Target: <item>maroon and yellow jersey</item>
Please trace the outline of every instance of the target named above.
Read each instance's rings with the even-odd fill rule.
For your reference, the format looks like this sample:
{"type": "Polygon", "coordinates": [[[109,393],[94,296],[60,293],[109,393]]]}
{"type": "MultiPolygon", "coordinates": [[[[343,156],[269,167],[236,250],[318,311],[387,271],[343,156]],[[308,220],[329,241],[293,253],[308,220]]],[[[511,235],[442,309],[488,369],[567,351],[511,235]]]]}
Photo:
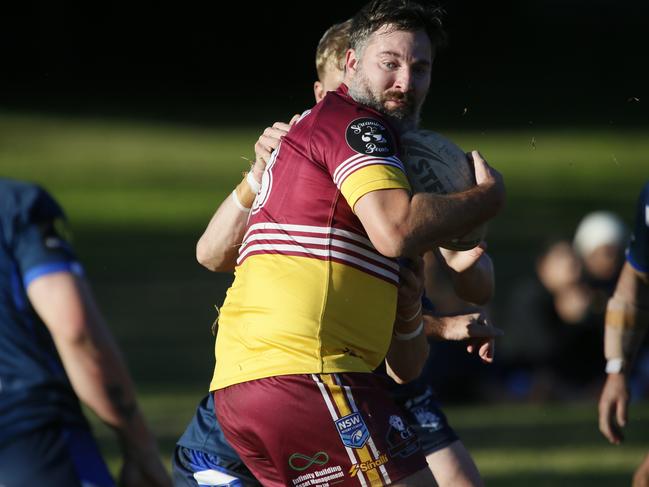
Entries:
{"type": "Polygon", "coordinates": [[[397,155],[397,138],[380,114],[353,101],[343,85],[311,110],[304,113],[282,141],[270,160],[263,177],[262,188],[253,205],[248,228],[241,246],[233,283],[221,309],[215,354],[217,358],[211,390],[246,381],[277,375],[311,373],[370,372],[382,362],[390,343],[397,298],[398,266],[395,260],[384,257],[372,245],[361,223],[352,210],[357,200],[371,191],[399,188],[410,190],[403,166],[397,155]]]}

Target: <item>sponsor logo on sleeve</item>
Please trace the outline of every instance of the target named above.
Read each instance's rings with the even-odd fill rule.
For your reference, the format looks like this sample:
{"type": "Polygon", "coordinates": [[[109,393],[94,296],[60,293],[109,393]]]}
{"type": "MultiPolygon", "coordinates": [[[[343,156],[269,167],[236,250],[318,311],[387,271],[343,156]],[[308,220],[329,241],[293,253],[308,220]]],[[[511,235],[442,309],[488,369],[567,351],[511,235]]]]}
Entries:
{"type": "Polygon", "coordinates": [[[371,118],[360,118],[351,122],[346,129],[346,139],[347,143],[351,149],[358,153],[380,157],[386,157],[393,156],[396,151],[395,145],[392,136],[386,126],[378,120],[371,118]]]}
{"type": "Polygon", "coordinates": [[[358,449],[363,448],[369,437],[369,431],[360,413],[356,412],[341,418],[335,421],[336,426],[342,441],[345,446],[358,449]]]}

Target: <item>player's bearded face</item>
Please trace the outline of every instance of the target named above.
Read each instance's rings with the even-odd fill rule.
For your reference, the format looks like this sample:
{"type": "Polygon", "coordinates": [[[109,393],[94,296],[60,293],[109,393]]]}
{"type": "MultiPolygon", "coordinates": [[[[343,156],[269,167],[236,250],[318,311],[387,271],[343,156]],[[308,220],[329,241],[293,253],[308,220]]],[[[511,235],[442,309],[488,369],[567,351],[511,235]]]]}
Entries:
{"type": "Polygon", "coordinates": [[[370,107],[384,114],[396,125],[398,129],[404,132],[416,128],[419,124],[422,99],[418,104],[412,91],[405,92],[391,89],[383,90],[373,87],[366,73],[363,69],[362,62],[359,67],[350,85],[349,92],[352,98],[358,102],[370,107]]]}
{"type": "Polygon", "coordinates": [[[389,25],[384,25],[371,35],[364,46],[354,50],[348,59],[353,75],[349,81],[349,93],[356,101],[366,105],[384,114],[394,124],[396,129],[403,132],[416,128],[419,122],[420,111],[429,88],[433,54],[433,49],[427,34],[423,31],[407,31],[396,29],[389,25]]]}

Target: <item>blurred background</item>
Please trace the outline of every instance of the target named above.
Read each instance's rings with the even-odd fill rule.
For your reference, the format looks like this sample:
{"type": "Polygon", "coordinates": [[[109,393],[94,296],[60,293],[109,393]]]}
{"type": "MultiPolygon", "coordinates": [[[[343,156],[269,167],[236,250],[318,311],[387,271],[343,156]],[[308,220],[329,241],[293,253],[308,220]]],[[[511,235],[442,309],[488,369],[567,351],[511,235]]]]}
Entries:
{"type": "MultiPolygon", "coordinates": [[[[62,203],[72,224],[75,247],[86,267],[102,308],[123,349],[167,457],[207,387],[213,368],[213,338],[209,329],[232,277],[203,270],[195,261],[194,246],[214,210],[239,181],[261,130],[277,120],[285,120],[313,105],[314,51],[324,29],[351,16],[364,2],[352,1],[317,4],[289,1],[264,5],[235,2],[170,4],[113,2],[99,6],[69,6],[48,2],[3,9],[0,18],[0,175],[42,183],[62,203]]],[[[423,114],[423,126],[448,136],[466,150],[477,149],[504,175],[508,190],[508,207],[489,227],[488,246],[496,267],[497,295],[490,311],[496,324],[505,329],[494,366],[482,366],[459,347],[439,346],[437,388],[452,421],[490,485],[625,485],[649,445],[648,375],[649,359],[636,375],[628,438],[623,447],[610,447],[597,431],[596,404],[604,373],[601,352],[602,303],[611,287],[624,243],[609,251],[611,275],[598,275],[571,245],[576,229],[585,214],[603,209],[614,213],[628,230],[632,226],[635,199],[649,175],[649,70],[647,63],[649,3],[638,0],[529,0],[489,2],[446,0],[449,45],[436,59],[430,93],[423,114]],[[550,284],[548,272],[574,285],[568,299],[550,284]]],[[[117,468],[117,450],[109,432],[96,426],[113,469],[117,468]]]]}

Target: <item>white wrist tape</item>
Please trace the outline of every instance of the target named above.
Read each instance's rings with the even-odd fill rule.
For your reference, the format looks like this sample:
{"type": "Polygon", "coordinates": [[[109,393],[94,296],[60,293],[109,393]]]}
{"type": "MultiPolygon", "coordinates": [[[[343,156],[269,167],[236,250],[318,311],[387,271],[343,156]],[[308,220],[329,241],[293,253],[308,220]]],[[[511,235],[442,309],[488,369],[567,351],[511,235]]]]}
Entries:
{"type": "Polygon", "coordinates": [[[258,194],[261,188],[261,184],[254,178],[252,170],[247,174],[246,178],[247,182],[250,187],[250,188],[255,195],[258,194]]]}
{"type": "Polygon", "coordinates": [[[613,359],[609,359],[606,364],[606,368],[605,370],[607,374],[618,373],[622,373],[624,368],[625,361],[621,358],[615,358],[613,359]]]}
{"type": "Polygon", "coordinates": [[[411,332],[407,333],[401,333],[395,330],[393,333],[395,338],[400,341],[407,341],[413,339],[422,334],[424,327],[424,320],[422,319],[420,323],[416,329],[411,332]]]}
{"type": "Polygon", "coordinates": [[[232,193],[232,198],[234,201],[236,206],[243,212],[248,213],[250,212],[250,208],[245,207],[240,201],[237,195],[236,191],[235,189],[232,193]]]}
{"type": "Polygon", "coordinates": [[[416,318],[418,314],[422,311],[422,307],[421,300],[417,309],[415,313],[411,316],[407,318],[401,316],[397,314],[397,320],[403,322],[407,322],[411,321],[416,318]]]}

